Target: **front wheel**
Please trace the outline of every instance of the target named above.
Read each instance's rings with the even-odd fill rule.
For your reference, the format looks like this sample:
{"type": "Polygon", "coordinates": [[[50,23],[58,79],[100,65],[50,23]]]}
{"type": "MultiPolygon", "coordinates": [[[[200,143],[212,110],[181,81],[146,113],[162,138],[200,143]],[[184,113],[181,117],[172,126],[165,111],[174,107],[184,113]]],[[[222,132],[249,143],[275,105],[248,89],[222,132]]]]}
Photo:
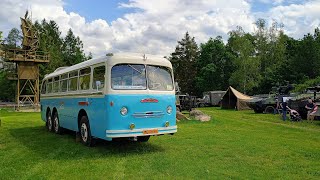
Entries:
{"type": "Polygon", "coordinates": [[[150,136],[139,136],[137,139],[138,142],[147,142],[149,140],[150,136]]]}
{"type": "Polygon", "coordinates": [[[79,126],[79,130],[81,137],[81,143],[85,145],[91,147],[89,146],[93,146],[93,139],[91,135],[91,129],[90,131],[89,121],[87,117],[88,116],[82,116],[80,122],[79,126]]]}

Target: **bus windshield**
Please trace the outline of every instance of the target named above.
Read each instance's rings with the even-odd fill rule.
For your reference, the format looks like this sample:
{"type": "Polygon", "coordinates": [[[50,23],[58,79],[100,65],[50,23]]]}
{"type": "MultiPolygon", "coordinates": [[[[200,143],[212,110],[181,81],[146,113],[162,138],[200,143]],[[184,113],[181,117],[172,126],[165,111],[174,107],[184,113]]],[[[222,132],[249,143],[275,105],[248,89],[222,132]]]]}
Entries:
{"type": "Polygon", "coordinates": [[[112,89],[119,90],[124,90],[128,89],[137,90],[147,90],[147,80],[148,82],[148,87],[150,90],[167,91],[172,91],[174,87],[173,88],[173,83],[170,69],[166,67],[161,66],[147,65],[147,66],[140,64],[121,64],[113,66],[111,72],[112,89]],[[147,71],[147,76],[146,74],[147,71]]]}
{"type": "Polygon", "coordinates": [[[171,72],[169,68],[161,66],[155,66],[149,65],[147,66],[147,70],[148,88],[151,90],[168,91],[172,91],[173,89],[173,84],[171,74],[171,72]]]}
{"type": "Polygon", "coordinates": [[[112,84],[112,89],[146,89],[146,87],[145,66],[143,65],[136,65],[124,64],[120,64],[115,66],[112,68],[111,78],[112,84]]]}

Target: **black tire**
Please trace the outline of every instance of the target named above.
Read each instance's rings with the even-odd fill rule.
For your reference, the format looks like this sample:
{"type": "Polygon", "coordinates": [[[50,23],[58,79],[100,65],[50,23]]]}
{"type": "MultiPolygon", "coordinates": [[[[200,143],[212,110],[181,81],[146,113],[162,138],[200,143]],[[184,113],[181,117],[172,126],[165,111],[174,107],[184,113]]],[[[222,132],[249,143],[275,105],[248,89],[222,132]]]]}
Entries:
{"type": "Polygon", "coordinates": [[[54,133],[59,134],[63,133],[62,132],[62,129],[60,125],[59,119],[58,112],[55,112],[53,116],[52,123],[53,121],[53,129],[54,133]]]}
{"type": "Polygon", "coordinates": [[[88,118],[86,117],[88,116],[82,116],[80,121],[79,128],[80,137],[81,143],[85,145],[86,146],[90,147],[94,145],[94,140],[91,135],[91,132],[88,118]]]}
{"type": "Polygon", "coordinates": [[[274,114],[275,112],[275,108],[272,106],[267,106],[265,109],[264,113],[269,114],[274,114]]]}
{"type": "Polygon", "coordinates": [[[137,138],[137,142],[147,142],[149,140],[150,136],[140,136],[137,138]]]}
{"type": "Polygon", "coordinates": [[[46,126],[48,131],[51,132],[53,131],[53,125],[51,113],[50,109],[47,113],[46,118],[46,126]]]}

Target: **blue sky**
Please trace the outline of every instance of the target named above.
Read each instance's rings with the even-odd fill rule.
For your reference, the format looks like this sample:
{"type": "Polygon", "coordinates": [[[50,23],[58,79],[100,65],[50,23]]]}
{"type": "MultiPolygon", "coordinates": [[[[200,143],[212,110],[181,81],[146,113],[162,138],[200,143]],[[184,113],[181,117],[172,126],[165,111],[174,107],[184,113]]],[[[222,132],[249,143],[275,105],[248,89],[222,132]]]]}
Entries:
{"type": "Polygon", "coordinates": [[[109,0],[68,0],[64,1],[64,7],[67,12],[76,12],[86,18],[86,20],[91,21],[97,19],[103,19],[107,21],[107,22],[111,22],[119,17],[121,17],[125,14],[133,11],[132,9],[124,8],[119,7],[119,3],[126,3],[129,1],[109,0]]]}
{"type": "MultiPolygon", "coordinates": [[[[64,7],[67,12],[76,12],[85,17],[87,21],[91,21],[97,19],[103,19],[107,21],[107,22],[111,22],[116,19],[123,16],[124,14],[134,12],[134,9],[126,8],[119,7],[120,3],[128,3],[128,0],[91,0],[93,1],[85,0],[65,0],[64,3],[64,7]]],[[[265,12],[267,11],[275,5],[271,4],[262,2],[258,0],[251,4],[251,11],[254,12],[265,12]]],[[[288,2],[284,2],[283,4],[289,4],[288,2]]]]}
{"type": "MultiPolygon", "coordinates": [[[[103,19],[107,21],[107,22],[111,22],[116,19],[123,16],[124,14],[131,13],[135,11],[134,9],[128,8],[119,7],[121,3],[128,3],[128,0],[94,0],[90,1],[86,0],[64,0],[64,7],[67,12],[76,12],[85,17],[89,21],[97,19],[103,19]]],[[[266,2],[269,0],[254,0],[251,4],[251,11],[255,13],[264,13],[271,9],[279,4],[270,3],[266,2]]],[[[290,1],[284,1],[280,4],[284,6],[295,3],[296,4],[300,4],[304,1],[296,0],[292,0],[290,1]]]]}

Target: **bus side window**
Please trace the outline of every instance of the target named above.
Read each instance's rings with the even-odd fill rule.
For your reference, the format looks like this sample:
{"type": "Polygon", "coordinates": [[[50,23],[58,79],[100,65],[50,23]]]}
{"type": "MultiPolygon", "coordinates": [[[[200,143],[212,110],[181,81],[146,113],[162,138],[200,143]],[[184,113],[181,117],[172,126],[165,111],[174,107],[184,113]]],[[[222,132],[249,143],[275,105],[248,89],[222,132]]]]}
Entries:
{"type": "Polygon", "coordinates": [[[88,68],[82,69],[80,70],[79,81],[79,90],[88,90],[90,87],[90,81],[91,69],[89,66],[88,68]]]}
{"type": "Polygon", "coordinates": [[[47,93],[52,93],[52,79],[48,79],[47,87],[46,91],[47,89],[47,93]]]}
{"type": "Polygon", "coordinates": [[[100,67],[95,67],[93,71],[93,79],[92,88],[99,91],[103,89],[105,85],[105,66],[98,66],[100,67]]]}
{"type": "Polygon", "coordinates": [[[48,80],[44,81],[42,86],[41,93],[42,94],[46,94],[46,89],[47,81],[48,80]]]}
{"type": "Polygon", "coordinates": [[[58,77],[54,77],[53,87],[53,91],[51,92],[55,92],[53,93],[58,92],[60,91],[59,81],[60,79],[60,76],[56,76],[58,77]]]}
{"type": "Polygon", "coordinates": [[[62,76],[61,74],[61,79],[60,84],[61,88],[61,92],[66,92],[67,90],[68,82],[67,84],[68,80],[68,74],[63,74],[62,76]]]}
{"type": "Polygon", "coordinates": [[[77,90],[78,78],[78,71],[74,71],[70,73],[69,74],[68,89],[68,91],[75,91],[77,90]]]}

